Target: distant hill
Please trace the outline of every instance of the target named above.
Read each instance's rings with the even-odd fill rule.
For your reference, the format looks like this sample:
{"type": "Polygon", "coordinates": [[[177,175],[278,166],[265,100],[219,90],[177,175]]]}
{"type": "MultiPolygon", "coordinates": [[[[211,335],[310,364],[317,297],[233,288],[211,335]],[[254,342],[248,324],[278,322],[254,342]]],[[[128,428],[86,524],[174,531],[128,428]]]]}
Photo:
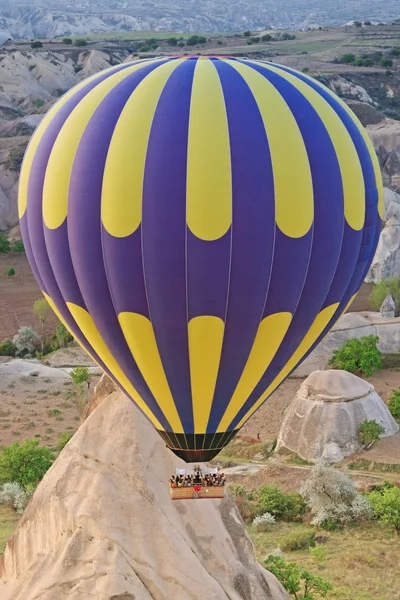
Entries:
{"type": "Polygon", "coordinates": [[[14,38],[50,38],[55,36],[74,35],[115,31],[139,31],[144,30],[194,32],[238,32],[248,29],[278,28],[295,29],[323,26],[338,26],[354,20],[378,22],[388,22],[400,16],[399,0],[385,0],[384,6],[375,0],[238,0],[234,3],[229,0],[201,0],[168,0],[90,0],[66,3],[62,0],[0,0],[0,30],[9,30],[14,38]]]}

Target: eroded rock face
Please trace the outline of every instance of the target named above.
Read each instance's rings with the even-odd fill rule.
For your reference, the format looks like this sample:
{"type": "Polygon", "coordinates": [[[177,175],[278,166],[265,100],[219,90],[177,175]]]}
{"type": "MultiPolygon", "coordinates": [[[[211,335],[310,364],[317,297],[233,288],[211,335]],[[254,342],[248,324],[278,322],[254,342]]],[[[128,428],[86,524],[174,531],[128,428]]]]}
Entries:
{"type": "Polygon", "coordinates": [[[374,419],[384,427],[384,432],[381,437],[388,437],[395,434],[399,428],[386,406],[371,384],[348,372],[338,370],[314,371],[303,383],[285,413],[278,439],[277,448],[286,447],[308,461],[321,459],[331,462],[337,462],[361,449],[358,439],[359,427],[363,421],[374,419]]]}
{"type": "Polygon", "coordinates": [[[133,404],[120,393],[114,392],[104,400],[88,418],[65,448],[39,486],[0,562],[0,599],[5,600],[109,600],[116,598],[144,600],[284,600],[288,597],[274,577],[264,570],[256,561],[253,547],[232,498],[228,497],[223,500],[171,501],[169,497],[168,478],[177,466],[184,466],[165,446],[160,437],[133,404]]]}

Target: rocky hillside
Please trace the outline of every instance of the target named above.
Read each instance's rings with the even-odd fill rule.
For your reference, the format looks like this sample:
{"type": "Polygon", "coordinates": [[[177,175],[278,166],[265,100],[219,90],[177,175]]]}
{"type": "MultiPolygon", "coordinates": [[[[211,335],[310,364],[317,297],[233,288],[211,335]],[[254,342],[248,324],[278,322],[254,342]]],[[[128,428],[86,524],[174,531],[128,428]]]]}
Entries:
{"type": "Polygon", "coordinates": [[[170,600],[174,599],[211,600],[289,600],[275,578],[257,563],[254,550],[234,501],[229,495],[223,500],[193,500],[170,502],[168,480],[177,467],[186,466],[167,449],[159,436],[134,405],[120,393],[113,393],[100,404],[67,445],[39,485],[0,561],[0,596],[2,600],[54,600],[68,597],[72,600],[170,600]]]}
{"type": "Polygon", "coordinates": [[[262,28],[268,25],[277,28],[291,28],[296,29],[322,25],[339,25],[355,19],[363,20],[386,21],[399,16],[398,0],[386,0],[384,10],[374,0],[354,0],[338,3],[334,0],[327,0],[323,3],[319,0],[288,0],[283,3],[279,0],[243,0],[233,3],[228,0],[221,0],[217,3],[212,0],[204,0],[200,3],[190,0],[158,1],[154,2],[135,0],[102,0],[65,3],[60,0],[35,0],[29,3],[24,0],[0,0],[0,27],[8,31],[15,37],[50,37],[93,32],[151,30],[222,32],[229,31],[242,31],[248,28],[262,28]]]}

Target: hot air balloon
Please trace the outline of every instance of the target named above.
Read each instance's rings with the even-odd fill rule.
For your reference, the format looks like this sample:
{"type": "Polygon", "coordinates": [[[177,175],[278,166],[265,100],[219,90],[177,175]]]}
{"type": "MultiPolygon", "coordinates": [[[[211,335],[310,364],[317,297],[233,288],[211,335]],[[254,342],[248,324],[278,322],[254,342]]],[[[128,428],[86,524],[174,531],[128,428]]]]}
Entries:
{"type": "Polygon", "coordinates": [[[96,74],[70,90],[51,108],[34,133],[24,159],[19,188],[20,225],[28,259],[38,284],[59,318],[93,359],[141,409],[173,452],[188,462],[211,460],[235,435],[242,426],[331,329],[360,288],[377,246],[383,209],[383,189],[377,158],[364,129],[349,108],[327,88],[301,72],[269,62],[221,57],[166,57],[121,64],[96,74]]]}

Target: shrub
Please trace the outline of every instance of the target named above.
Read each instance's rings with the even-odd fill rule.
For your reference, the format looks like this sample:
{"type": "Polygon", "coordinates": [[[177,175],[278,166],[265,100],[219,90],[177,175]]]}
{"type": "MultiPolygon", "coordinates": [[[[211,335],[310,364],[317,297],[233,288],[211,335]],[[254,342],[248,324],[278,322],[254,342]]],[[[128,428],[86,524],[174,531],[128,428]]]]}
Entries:
{"type": "Polygon", "coordinates": [[[0,234],[0,253],[2,254],[9,253],[11,250],[11,245],[8,239],[2,234],[0,234]]]}
{"type": "Polygon", "coordinates": [[[304,67],[302,70],[302,72],[307,73],[309,72],[309,68],[308,67],[304,67]]]}
{"type": "Polygon", "coordinates": [[[306,532],[294,532],[286,536],[281,539],[281,546],[283,551],[294,551],[303,549],[307,549],[311,547],[315,546],[315,531],[308,531],[306,532]]]}
{"type": "Polygon", "coordinates": [[[369,494],[369,499],[373,507],[376,516],[382,520],[386,524],[395,529],[398,535],[400,535],[400,488],[396,487],[386,487],[381,491],[376,491],[369,494]]]}
{"type": "Polygon", "coordinates": [[[275,517],[271,514],[267,512],[262,515],[256,516],[253,521],[252,525],[253,525],[254,529],[261,532],[269,530],[270,526],[274,524],[276,522],[275,517]]]}
{"type": "Polygon", "coordinates": [[[179,41],[178,43],[178,47],[183,47],[185,46],[185,42],[183,41],[179,41]]]}
{"type": "Polygon", "coordinates": [[[288,494],[282,491],[276,485],[265,485],[257,490],[255,497],[257,504],[257,514],[261,515],[268,512],[276,518],[289,521],[301,520],[302,515],[305,513],[305,504],[302,498],[299,494],[288,494]]]}
{"type": "Polygon", "coordinates": [[[400,56],[400,47],[393,47],[391,50],[391,54],[395,56],[400,56]]]}
{"type": "Polygon", "coordinates": [[[391,277],[384,279],[374,286],[373,290],[369,298],[370,306],[376,310],[379,310],[383,302],[388,294],[390,293],[394,301],[396,309],[396,315],[399,309],[400,303],[400,279],[395,277],[391,277]]]}
{"type": "Polygon", "coordinates": [[[246,488],[243,486],[239,484],[230,484],[228,488],[231,495],[235,497],[241,496],[245,496],[246,494],[246,488]]]}
{"type": "Polygon", "coordinates": [[[379,439],[381,434],[383,434],[385,430],[383,426],[375,420],[366,420],[360,425],[359,432],[359,436],[360,442],[364,448],[369,448],[379,439]]]}
{"type": "Polygon", "coordinates": [[[260,42],[261,38],[257,36],[258,37],[252,37],[251,40],[253,43],[257,43],[260,42]]]}
{"type": "Polygon", "coordinates": [[[168,44],[171,46],[177,46],[178,42],[178,39],[175,37],[171,37],[170,39],[169,37],[168,44]]]}
{"type": "Polygon", "coordinates": [[[59,441],[56,448],[57,451],[61,452],[62,448],[63,449],[73,436],[73,434],[71,433],[67,433],[63,432],[65,433],[61,433],[59,437],[59,441]]]}
{"type": "Polygon", "coordinates": [[[264,561],[266,567],[278,580],[289,594],[294,598],[298,600],[316,600],[319,598],[325,598],[327,594],[332,588],[331,584],[319,577],[313,575],[307,571],[299,567],[294,563],[288,563],[280,556],[275,556],[271,555],[264,561]]]}
{"type": "Polygon", "coordinates": [[[45,103],[43,99],[39,98],[35,99],[34,103],[37,109],[41,108],[44,104],[45,103]]]}
{"type": "Polygon", "coordinates": [[[248,30],[246,31],[242,34],[246,37],[250,37],[251,35],[251,31],[248,30]]]}
{"type": "Polygon", "coordinates": [[[0,504],[8,504],[12,506],[17,513],[22,513],[26,507],[33,492],[33,488],[29,488],[25,491],[17,482],[9,482],[3,484],[0,488],[0,504]]]}
{"type": "Polygon", "coordinates": [[[24,244],[23,244],[22,240],[13,240],[13,241],[11,245],[11,251],[15,253],[19,253],[20,254],[25,252],[24,244]]]}
{"type": "Polygon", "coordinates": [[[318,546],[311,547],[309,548],[309,552],[312,558],[319,564],[325,562],[326,558],[326,554],[325,550],[322,546],[318,545],[318,546]]]}
{"type": "Polygon", "coordinates": [[[46,298],[43,297],[35,301],[33,307],[33,311],[35,315],[41,323],[41,350],[42,356],[44,353],[44,348],[45,340],[44,329],[46,320],[51,312],[51,308],[46,298]]]}
{"type": "Polygon", "coordinates": [[[15,270],[12,266],[11,268],[9,268],[7,272],[7,276],[11,277],[15,275],[15,270]]]}
{"type": "Polygon", "coordinates": [[[0,356],[15,356],[17,350],[15,346],[11,340],[5,339],[0,344],[0,356]]]}
{"type": "Polygon", "coordinates": [[[72,39],[70,38],[63,38],[63,43],[67,45],[71,45],[72,43],[72,39]]]}
{"type": "Polygon", "coordinates": [[[388,403],[388,407],[393,417],[398,420],[400,419],[400,390],[395,390],[390,398],[389,397],[388,403]]]}
{"type": "Polygon", "coordinates": [[[36,487],[37,483],[41,480],[46,472],[50,467],[54,460],[54,455],[48,447],[39,447],[37,440],[29,440],[21,444],[15,442],[9,446],[3,447],[0,454],[0,482],[4,483],[11,482],[18,483],[25,491],[31,486],[36,487]]]}
{"type": "Polygon", "coordinates": [[[355,54],[351,53],[345,53],[339,58],[339,62],[341,63],[348,64],[353,64],[356,59],[356,58],[355,54]]]}
{"type": "Polygon", "coordinates": [[[272,36],[270,34],[266,34],[262,36],[261,39],[263,42],[267,42],[272,40],[272,36]]]}
{"type": "Polygon", "coordinates": [[[32,49],[38,49],[43,47],[43,43],[39,41],[36,41],[32,42],[31,45],[30,45],[32,49]]]}
{"type": "Polygon", "coordinates": [[[378,336],[371,335],[358,338],[353,338],[344,343],[339,349],[335,350],[328,364],[335,369],[341,369],[355,374],[360,373],[368,377],[381,368],[382,362],[381,352],[377,347],[379,340],[378,336]]]}
{"type": "Polygon", "coordinates": [[[371,518],[372,512],[370,504],[366,498],[358,494],[354,482],[344,473],[323,462],[318,462],[312,469],[309,477],[302,486],[301,493],[310,509],[312,516],[311,523],[332,530],[339,526],[341,527],[350,522],[371,518]]]}
{"type": "Polygon", "coordinates": [[[393,60],[389,58],[383,58],[380,60],[380,64],[382,67],[389,68],[393,66],[393,60]]]}
{"type": "Polygon", "coordinates": [[[88,44],[87,40],[83,39],[76,39],[75,42],[75,46],[79,47],[83,47],[88,45],[88,44]]]}
{"type": "Polygon", "coordinates": [[[205,44],[207,40],[205,37],[197,35],[191,35],[187,40],[187,44],[188,46],[192,46],[201,44],[205,44]]]}
{"type": "Polygon", "coordinates": [[[18,331],[18,332],[13,338],[13,343],[16,348],[16,355],[23,356],[27,354],[34,354],[40,342],[40,339],[36,331],[31,327],[26,326],[22,326],[18,331]]]}
{"type": "Polygon", "coordinates": [[[57,326],[56,330],[56,334],[55,334],[58,345],[60,348],[64,347],[70,342],[73,340],[73,337],[66,328],[63,323],[60,322],[57,326]]]}

